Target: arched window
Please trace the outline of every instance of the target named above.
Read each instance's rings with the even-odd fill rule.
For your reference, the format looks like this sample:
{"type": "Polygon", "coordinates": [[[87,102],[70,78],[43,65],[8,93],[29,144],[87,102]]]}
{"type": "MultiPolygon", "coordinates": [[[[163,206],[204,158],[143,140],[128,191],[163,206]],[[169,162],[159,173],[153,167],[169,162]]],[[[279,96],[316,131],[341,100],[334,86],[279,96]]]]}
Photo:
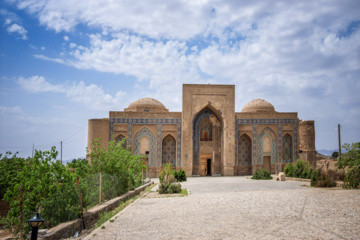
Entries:
{"type": "MultiPolygon", "coordinates": [[[[124,135],[120,134],[119,137],[118,135],[116,139],[115,137],[115,141],[117,142],[121,142],[125,137],[124,135]]],[[[122,146],[124,148],[126,148],[126,140],[122,146]]]]}
{"type": "Polygon", "coordinates": [[[212,125],[211,121],[207,118],[205,118],[200,124],[200,141],[212,141],[212,125]]]}
{"type": "Polygon", "coordinates": [[[176,157],[176,142],[175,138],[170,135],[168,135],[163,139],[162,144],[162,163],[163,167],[165,164],[171,163],[171,167],[175,167],[176,157]]]}
{"type": "Polygon", "coordinates": [[[250,137],[245,134],[244,134],[239,138],[238,143],[238,155],[237,153],[238,159],[238,165],[251,165],[251,141],[250,137]]]}
{"type": "Polygon", "coordinates": [[[292,161],[292,138],[289,134],[285,134],[283,138],[283,147],[282,151],[283,155],[283,163],[291,163],[292,161]]]}

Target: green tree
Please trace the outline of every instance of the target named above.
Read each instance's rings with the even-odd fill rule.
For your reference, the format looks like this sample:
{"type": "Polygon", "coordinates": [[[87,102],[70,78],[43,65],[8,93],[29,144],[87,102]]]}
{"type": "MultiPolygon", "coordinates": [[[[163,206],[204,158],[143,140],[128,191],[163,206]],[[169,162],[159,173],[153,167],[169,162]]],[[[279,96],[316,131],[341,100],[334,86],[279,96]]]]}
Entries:
{"type": "Polygon", "coordinates": [[[6,192],[8,188],[12,188],[18,181],[18,172],[21,171],[25,163],[25,159],[16,156],[17,154],[18,153],[13,154],[13,156],[11,152],[6,152],[6,154],[2,159],[2,154],[0,154],[0,199],[3,199],[6,192]]]}
{"type": "Polygon", "coordinates": [[[347,167],[349,168],[348,172],[345,177],[343,187],[346,188],[358,188],[360,184],[360,142],[356,142],[351,144],[346,143],[341,147],[346,149],[346,153],[342,154],[338,161],[336,165],[341,169],[345,169],[347,167]]]}
{"type": "Polygon", "coordinates": [[[145,167],[141,159],[145,156],[131,154],[130,147],[126,146],[127,138],[124,138],[120,141],[112,140],[108,142],[107,149],[101,147],[100,139],[94,139],[92,143],[92,151],[90,154],[92,168],[95,173],[105,173],[116,177],[118,189],[118,195],[134,188],[140,185],[142,175],[142,171],[145,167]]]}
{"type": "Polygon", "coordinates": [[[79,216],[80,212],[79,199],[78,199],[73,177],[70,172],[66,168],[60,161],[56,159],[58,153],[55,147],[52,147],[51,151],[35,151],[34,157],[24,160],[24,163],[15,176],[16,180],[7,190],[4,199],[10,202],[10,209],[6,218],[7,225],[14,228],[17,233],[24,228],[30,230],[26,222],[26,220],[32,217],[35,212],[41,209],[41,215],[46,221],[44,225],[49,228],[54,226],[59,223],[70,220],[79,216]],[[23,224],[21,225],[20,211],[21,191],[23,194],[23,224]]]}
{"type": "Polygon", "coordinates": [[[335,151],[335,152],[332,153],[331,157],[336,159],[339,155],[339,153],[335,151]]]}
{"type": "Polygon", "coordinates": [[[347,167],[352,168],[353,166],[357,166],[360,165],[360,142],[356,142],[351,144],[347,143],[343,144],[342,148],[346,148],[346,152],[342,154],[340,158],[337,163],[337,166],[341,169],[343,169],[347,167]]]}

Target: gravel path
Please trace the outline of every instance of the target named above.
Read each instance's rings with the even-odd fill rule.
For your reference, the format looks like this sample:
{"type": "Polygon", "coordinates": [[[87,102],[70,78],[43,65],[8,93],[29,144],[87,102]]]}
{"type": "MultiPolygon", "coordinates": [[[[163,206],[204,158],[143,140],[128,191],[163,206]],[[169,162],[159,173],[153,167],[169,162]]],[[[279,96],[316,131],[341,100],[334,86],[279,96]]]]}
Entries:
{"type": "Polygon", "coordinates": [[[152,198],[142,197],[111,219],[115,222],[105,222],[104,229],[98,228],[83,239],[222,239],[360,239],[360,190],[326,189],[310,188],[308,183],[291,181],[280,182],[272,180],[264,181],[251,180],[244,177],[196,177],[188,179],[182,186],[189,189],[191,194],[186,197],[152,198]]]}

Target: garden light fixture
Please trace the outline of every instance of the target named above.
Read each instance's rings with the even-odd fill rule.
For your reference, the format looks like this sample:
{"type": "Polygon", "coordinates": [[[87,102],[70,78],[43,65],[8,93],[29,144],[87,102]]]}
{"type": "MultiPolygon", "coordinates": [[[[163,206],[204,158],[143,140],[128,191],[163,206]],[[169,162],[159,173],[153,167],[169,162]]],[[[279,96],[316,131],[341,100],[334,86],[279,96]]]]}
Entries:
{"type": "Polygon", "coordinates": [[[36,240],[37,238],[38,233],[38,229],[45,220],[41,218],[38,212],[36,212],[34,216],[31,219],[27,220],[28,223],[31,228],[32,226],[32,229],[31,240],[36,240]]]}

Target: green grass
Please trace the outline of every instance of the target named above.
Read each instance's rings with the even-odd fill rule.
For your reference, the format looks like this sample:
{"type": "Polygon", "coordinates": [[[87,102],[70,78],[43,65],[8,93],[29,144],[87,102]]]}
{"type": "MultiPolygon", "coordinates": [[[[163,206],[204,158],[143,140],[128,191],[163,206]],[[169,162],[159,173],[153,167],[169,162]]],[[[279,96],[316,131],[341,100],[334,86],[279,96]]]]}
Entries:
{"type": "MultiPolygon", "coordinates": [[[[113,223],[117,217],[115,217],[115,219],[112,219],[111,218],[121,211],[126,207],[132,203],[141,196],[147,192],[150,192],[153,187],[157,185],[155,184],[151,184],[153,185],[149,186],[143,191],[140,194],[126,200],[127,201],[121,202],[119,203],[118,207],[112,210],[113,211],[105,212],[101,213],[99,218],[96,224],[95,223],[95,228],[97,228],[110,219],[112,220],[109,221],[113,223]]],[[[103,229],[106,227],[102,226],[102,230],[103,229]]],[[[187,190],[186,193],[187,195],[187,190]]]]}
{"type": "Polygon", "coordinates": [[[185,188],[181,190],[180,194],[183,196],[188,196],[188,190],[185,188]]]}

